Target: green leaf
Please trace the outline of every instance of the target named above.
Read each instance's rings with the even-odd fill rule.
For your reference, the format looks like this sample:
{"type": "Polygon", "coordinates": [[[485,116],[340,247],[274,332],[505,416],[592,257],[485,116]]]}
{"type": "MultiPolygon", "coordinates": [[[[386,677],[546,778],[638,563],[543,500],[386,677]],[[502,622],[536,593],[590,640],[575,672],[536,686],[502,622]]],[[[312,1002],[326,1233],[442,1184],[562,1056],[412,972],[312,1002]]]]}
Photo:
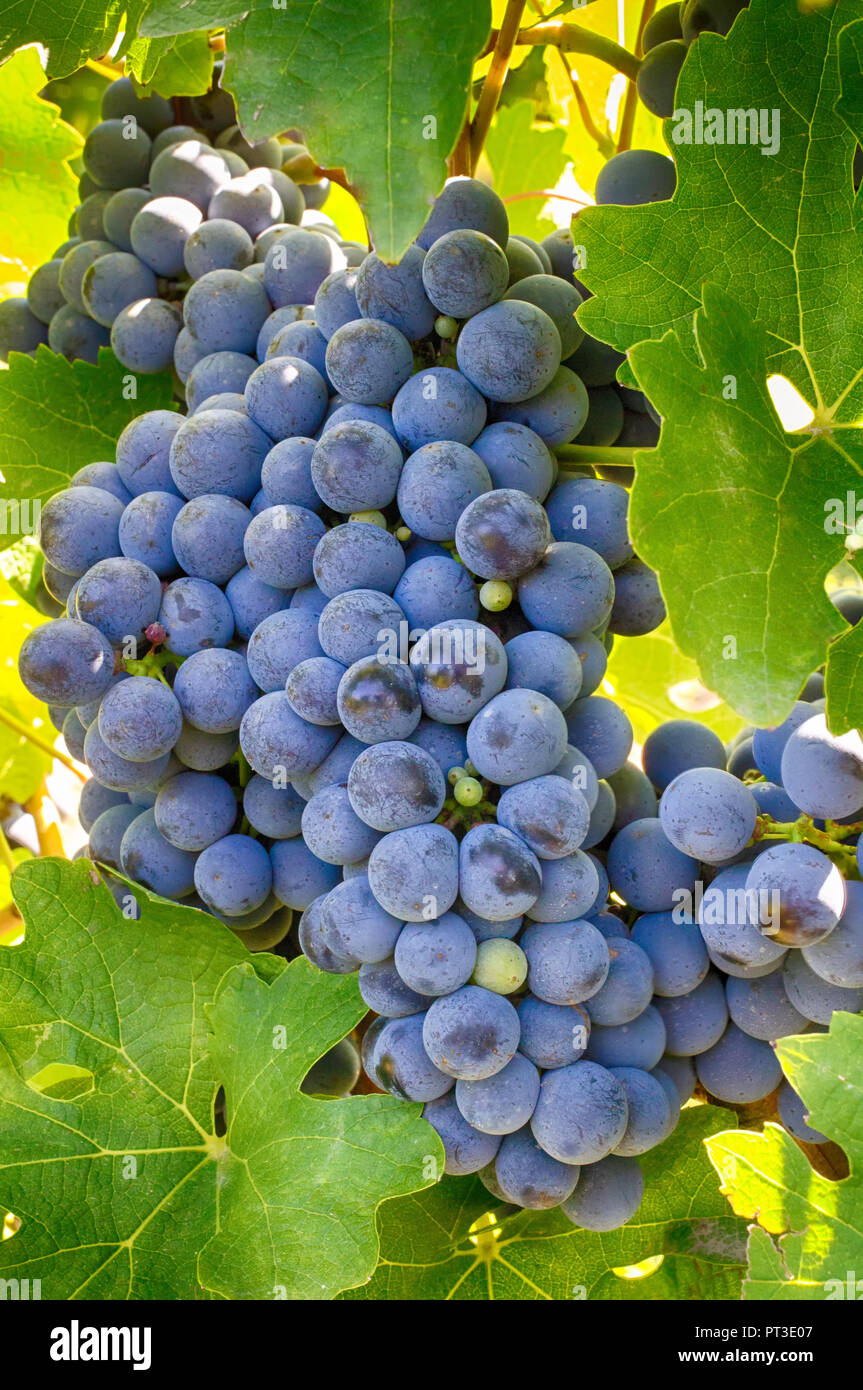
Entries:
{"type": "Polygon", "coordinates": [[[519,65],[511,64],[504,81],[499,103],[499,110],[527,100],[536,108],[547,109],[549,100],[546,79],[544,49],[538,45],[529,49],[526,57],[519,65]]]}
{"type": "Polygon", "coordinates": [[[227,35],[226,84],[237,99],[243,131],[251,141],[274,135],[288,128],[298,127],[320,166],[344,168],[369,223],[377,251],[389,261],[399,260],[424,223],[446,175],[446,159],[456,142],[465,113],[473,58],[489,37],[490,15],[488,0],[439,0],[431,7],[423,0],[367,0],[360,6],[348,0],[287,0],[283,9],[258,0],[247,18],[227,35]]]}
{"type": "MultiPolygon", "coordinates": [[[[100,350],[98,365],[78,361],[72,363],[41,345],[34,357],[12,353],[9,369],[0,375],[0,477],[4,478],[7,498],[39,504],[67,483],[70,476],[86,463],[113,458],[118,435],[129,421],[144,411],[172,407],[172,383],[168,373],[136,377],[121,365],[107,347],[100,350]],[[126,398],[133,383],[136,396],[126,398]]],[[[0,531],[0,549],[14,542],[20,533],[12,526],[0,531]]]]}
{"type": "Polygon", "coordinates": [[[205,30],[178,37],[169,51],[160,62],[152,79],[151,86],[165,97],[202,95],[208,91],[211,85],[216,51],[210,47],[208,35],[205,30]]]}
{"type": "Polygon", "coordinates": [[[842,538],[828,533],[824,523],[825,498],[845,495],[852,456],[863,462],[863,432],[846,430],[838,447],[828,434],[783,431],[766,387],[768,335],[724,292],[707,284],[692,339],[698,362],[670,331],[661,341],[638,344],[631,355],[638,378],[664,420],[659,447],[639,452],[630,513],[631,534],[638,554],[658,572],[679,650],[698,662],[704,682],[754,724],[781,723],[809,674],[823,662],[826,642],[846,626],[824,592],[824,578],[845,552],[842,538]]]}
{"type": "Polygon", "coordinates": [[[224,28],[242,19],[252,7],[252,0],[233,4],[230,0],[186,0],[181,5],[175,0],[151,0],[140,26],[139,33],[151,37],[171,36],[196,30],[224,28]]]}
{"type": "Polygon", "coordinates": [[[88,861],[40,860],[25,864],[14,874],[15,897],[27,925],[24,945],[0,950],[0,1205],[21,1217],[21,1231],[0,1245],[1,1276],[42,1279],[43,1297],[54,1299],[196,1299],[212,1288],[227,1298],[299,1297],[326,1297],[370,1274],[375,1262],[374,1209],[383,1198],[423,1185],[420,1154],[437,1155],[438,1141],[417,1111],[387,1097],[325,1101],[299,1095],[297,1088],[310,1066],[366,1012],[353,977],[327,978],[302,959],[291,966],[267,954],[250,957],[234,934],[204,913],[139,892],[140,921],[126,920],[88,861]],[[214,1099],[224,1082],[229,1129],[223,1138],[214,1133],[214,1099]],[[59,1099],[51,1085],[59,1075],[70,1081],[59,1099]]]}
{"type": "Polygon", "coordinates": [[[478,1179],[446,1178],[432,1190],[385,1206],[380,1214],[381,1261],[371,1282],[346,1297],[380,1300],[520,1300],[739,1299],[746,1233],[742,1222],[729,1216],[704,1151],[704,1140],[731,1117],[726,1111],[707,1106],[685,1107],[676,1134],[641,1160],[645,1175],[645,1197],[637,1214],[624,1229],[602,1235],[575,1228],[560,1211],[526,1213],[495,1202],[478,1179]],[[616,1271],[662,1255],[660,1267],[644,1278],[628,1278],[616,1271]],[[472,1225],[489,1212],[496,1218],[472,1233],[472,1225]]]}
{"type": "Polygon", "coordinates": [[[692,143],[674,143],[673,132],[687,136],[681,122],[666,122],[666,134],[678,165],[678,189],[672,201],[637,207],[592,207],[579,215],[577,240],[586,246],[585,282],[595,293],[578,315],[587,331],[621,349],[674,328],[691,354],[691,317],[700,304],[703,283],[711,281],[748,308],[769,335],[768,371],[787,376],[818,411],[842,424],[858,419],[863,403],[863,380],[859,376],[859,344],[863,330],[863,275],[861,271],[861,226],[850,172],[856,140],[834,108],[839,95],[838,34],[844,23],[863,17],[863,0],[849,0],[816,13],[805,12],[796,0],[752,0],[726,39],[706,32],[690,47],[676,93],[677,108],[692,114],[698,101],[719,111],[763,111],[770,122],[778,112],[779,149],[768,155],[763,144],[696,144],[697,124],[693,124],[692,143]]]}
{"type": "Polygon", "coordinates": [[[853,729],[863,728],[863,626],[859,623],[846,631],[829,645],[825,678],[828,725],[833,732],[841,734],[853,729]]]}
{"type": "Polygon", "coordinates": [[[3,216],[0,220],[0,259],[19,263],[28,274],[51,257],[55,249],[66,240],[68,219],[77,205],[77,180],[67,162],[79,155],[83,145],[81,136],[61,119],[58,107],[37,97],[46,80],[35,48],[15,54],[0,70],[0,163],[4,177],[3,216]]]}
{"type": "Polygon", "coordinates": [[[625,710],[633,725],[637,742],[643,743],[648,734],[660,724],[672,719],[684,718],[697,720],[710,728],[725,742],[740,728],[741,720],[726,704],[706,690],[698,678],[698,667],[694,661],[682,655],[676,645],[667,622],[656,630],[640,638],[616,637],[609,659],[606,676],[601,693],[612,693],[615,699],[625,710]]]}
{"type": "Polygon", "coordinates": [[[49,78],[65,76],[77,70],[90,58],[106,54],[111,47],[125,8],[124,0],[54,0],[49,3],[33,4],[31,0],[0,0],[0,62],[25,45],[39,43],[47,50],[46,72],[49,78]]]}
{"type": "Polygon", "coordinates": [[[863,1185],[860,1166],[863,1161],[863,1018],[835,1012],[829,1033],[785,1038],[776,1047],[786,1075],[802,1097],[813,1126],[841,1145],[850,1159],[851,1175],[837,1183],[814,1172],[802,1150],[783,1129],[768,1123],[762,1135],[745,1131],[718,1134],[708,1141],[707,1149],[735,1213],[757,1222],[749,1245],[750,1266],[743,1293],[746,1298],[795,1300],[844,1298],[847,1272],[863,1269],[863,1185]]]}
{"type": "Polygon", "coordinates": [[[139,35],[130,42],[125,53],[125,66],[127,74],[132,77],[138,91],[142,93],[147,83],[151,82],[161,61],[172,47],[170,38],[158,39],[143,38],[139,35]]]}
{"type": "Polygon", "coordinates": [[[35,535],[24,536],[6,549],[0,552],[0,573],[6,580],[13,593],[31,604],[39,588],[44,564],[44,560],[35,535]]]}
{"type": "Polygon", "coordinates": [[[215,53],[209,44],[208,35],[204,30],[178,36],[175,40],[138,38],[131,46],[127,58],[127,66],[137,80],[143,95],[149,95],[154,91],[169,98],[194,96],[206,93],[211,85],[215,53]]]}
{"type": "MultiPolygon", "coordinates": [[[[495,191],[505,200],[522,193],[553,189],[564,170],[567,160],[563,150],[566,139],[566,132],[547,125],[543,127],[534,125],[534,107],[532,101],[522,101],[499,110],[487,140],[485,152],[494,176],[495,191]]],[[[547,200],[540,197],[509,202],[507,206],[511,234],[523,234],[539,239],[555,229],[553,221],[539,216],[547,200]]]]}
{"type": "MultiPolygon", "coordinates": [[[[42,737],[53,743],[56,734],[49,720],[46,706],[31,695],[21,682],[17,667],[17,659],[21,644],[30,631],[47,620],[19,596],[4,577],[0,577],[0,649],[3,655],[0,664],[0,708],[26,727],[35,728],[42,737]]],[[[50,771],[52,758],[0,720],[0,797],[23,804],[36,792],[45,776],[50,771]]]]}
{"type": "Polygon", "coordinates": [[[226,1297],[257,1299],[265,1297],[321,1300],[370,1278],[379,1255],[374,1215],[381,1201],[427,1187],[443,1164],[442,1145],[416,1105],[406,1105],[387,1096],[357,1096],[341,1102],[320,1102],[300,1093],[299,1086],[312,1064],[361,1020],[366,1011],[354,976],[327,977],[301,957],[269,988],[255,977],[251,964],[229,973],[210,1012],[215,1070],[225,1086],[228,1114],[227,1151],[220,1167],[219,1230],[201,1255],[200,1270],[204,1286],[226,1297]],[[287,1035],[291,1052],[280,1051],[282,1033],[287,1035]]]}

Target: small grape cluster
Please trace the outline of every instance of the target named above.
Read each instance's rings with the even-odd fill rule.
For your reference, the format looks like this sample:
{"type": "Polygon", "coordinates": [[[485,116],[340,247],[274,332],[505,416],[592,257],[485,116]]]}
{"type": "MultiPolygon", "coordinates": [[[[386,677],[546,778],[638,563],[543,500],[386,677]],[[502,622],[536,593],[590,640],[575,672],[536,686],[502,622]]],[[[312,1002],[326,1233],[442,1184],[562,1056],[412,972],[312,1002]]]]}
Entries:
{"type": "MultiPolygon", "coordinates": [[[[138,97],[129,78],[114,80],[102,96],[102,121],[89,132],[83,151],[84,172],[79,182],[80,205],[70,219],[68,239],[32,274],[25,297],[10,298],[0,305],[0,357],[6,362],[10,351],[33,353],[41,342],[71,360],[97,361],[99,348],[110,345],[118,359],[133,372],[149,374],[176,366],[183,380],[200,353],[183,328],[183,299],[191,283],[213,268],[230,269],[260,280],[265,247],[256,240],[264,229],[273,237],[304,220],[310,224],[329,193],[329,180],[297,184],[282,166],[312,178],[316,169],[304,145],[271,139],[251,146],[240,132],[231,95],[219,85],[219,70],[212,90],[202,97],[181,101],[194,124],[177,124],[173,104],[162,96],[138,97]]],[[[353,248],[353,258],[363,258],[365,247],[353,248]]]]}
{"type": "Polygon", "coordinates": [[[689,46],[704,32],[727,34],[738,14],[748,6],[748,0],[682,0],[664,7],[655,13],[645,27],[642,39],[644,57],[639,69],[636,84],[639,98],[651,113],[661,117],[670,117],[675,109],[675,89],[689,46]]]}

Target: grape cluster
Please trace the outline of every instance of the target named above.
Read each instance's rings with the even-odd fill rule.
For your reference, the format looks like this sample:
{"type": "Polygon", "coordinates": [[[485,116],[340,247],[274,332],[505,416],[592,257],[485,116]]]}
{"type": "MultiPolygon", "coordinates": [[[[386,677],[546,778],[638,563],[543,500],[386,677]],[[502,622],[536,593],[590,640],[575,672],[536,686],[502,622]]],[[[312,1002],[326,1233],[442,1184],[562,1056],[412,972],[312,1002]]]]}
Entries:
{"type": "Polygon", "coordinates": [[[666,6],[656,12],[645,27],[642,44],[644,56],[638,72],[636,84],[639,98],[650,111],[660,117],[670,117],[675,109],[675,89],[689,46],[704,32],[727,34],[738,14],[748,6],[748,0],[682,0],[666,6]]]}
{"type": "MultiPolygon", "coordinates": [[[[616,1150],[625,1186],[642,1139],[629,1132],[628,1088],[658,1085],[584,1061],[590,1019],[580,1003],[602,987],[612,963],[602,930],[585,919],[606,902],[605,870],[590,850],[609,832],[616,800],[608,779],[623,770],[633,737],[625,713],[598,693],[614,634],[649,632],[665,615],[655,577],[634,554],[627,532],[627,491],[589,468],[561,477],[553,448],[580,434],[594,406],[572,360],[582,343],[570,236],[556,232],[542,244],[509,236],[506,207],[488,186],[468,178],[449,181],[416,242],[397,266],[352,248],[320,212],[283,225],[284,185],[222,177],[223,154],[175,129],[181,143],[162,142],[129,228],[134,249],[174,248],[172,294],[183,292],[174,354],[188,412],[148,411],[123,430],[114,461],[89,464],[43,506],[40,531],[45,583],[63,614],[27,636],[19,671],[92,775],[80,799],[89,855],[106,868],[118,900],[129,904],[120,875],[217,916],[254,948],[286,950],[292,912],[300,913],[298,945],[323,970],[358,973],[361,994],[380,1017],[366,1035],[367,1064],[378,1085],[428,1103],[427,1115],[444,1136],[450,1172],[484,1167],[505,1131],[519,1132],[509,1192],[523,1195],[531,1163],[556,1174],[557,1201],[570,1196],[579,1169],[616,1150]],[[523,989],[529,969],[540,983],[518,1011],[508,996],[523,989]],[[583,1145],[567,1139],[573,1107],[586,1118],[583,1145]]],[[[101,133],[90,143],[89,167],[113,184],[143,182],[144,164],[131,166],[101,133]]],[[[149,339],[129,313],[121,351],[140,362],[149,339]]],[[[350,1087],[350,1056],[333,1082],[350,1087]]]]}
{"type": "MultiPolygon", "coordinates": [[[[25,297],[7,299],[0,306],[0,359],[7,361],[10,350],[33,354],[41,342],[71,360],[97,361],[99,348],[110,345],[118,359],[135,373],[152,373],[175,367],[183,381],[207,347],[184,328],[184,297],[192,284],[213,271],[231,272],[228,279],[207,281],[204,300],[230,286],[229,311],[254,316],[262,295],[263,260],[269,243],[300,223],[313,224],[329,191],[328,181],[298,185],[281,166],[311,175],[314,167],[303,145],[272,139],[249,145],[237,126],[233,99],[220,85],[216,84],[206,96],[183,102],[195,124],[177,124],[172,103],[161,96],[138,97],[128,77],[110,83],[102,98],[102,121],[89,132],[83,151],[84,172],[79,183],[80,205],[70,218],[69,237],[31,277],[25,297]]],[[[341,245],[340,258],[357,264],[366,248],[341,245]]],[[[239,379],[235,363],[232,383],[239,379]]],[[[321,221],[332,232],[329,218],[321,221]]]]}

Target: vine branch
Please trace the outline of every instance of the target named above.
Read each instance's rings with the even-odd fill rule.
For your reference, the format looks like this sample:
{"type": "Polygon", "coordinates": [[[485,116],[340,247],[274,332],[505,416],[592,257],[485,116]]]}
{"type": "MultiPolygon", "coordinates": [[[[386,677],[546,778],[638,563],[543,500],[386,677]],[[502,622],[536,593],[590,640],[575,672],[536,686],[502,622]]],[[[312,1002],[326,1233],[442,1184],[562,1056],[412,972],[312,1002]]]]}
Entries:
{"type": "Polygon", "coordinates": [[[499,100],[519,31],[527,0],[508,0],[504,18],[493,49],[490,67],[483,84],[476,111],[470,130],[470,152],[471,172],[475,170],[484,146],[499,100]]]}
{"type": "MultiPolygon", "coordinates": [[[[637,89],[635,80],[630,78],[627,85],[617,146],[617,153],[628,150],[631,146],[637,110],[637,89]]],[[[638,30],[635,47],[636,54],[640,60],[643,53],[643,37],[646,26],[652,17],[656,7],[656,0],[644,0],[638,30]]]]}
{"type": "MultiPolygon", "coordinates": [[[[640,61],[638,57],[614,41],[574,23],[550,20],[518,31],[514,46],[544,46],[556,48],[563,52],[578,52],[597,58],[634,80],[640,67],[640,61]]],[[[498,39],[498,31],[493,31],[488,44],[481,57],[494,50],[498,39]]]]}
{"type": "Polygon", "coordinates": [[[65,852],[53,802],[48,793],[44,780],[37,792],[29,799],[24,808],[33,818],[38,836],[40,855],[48,857],[54,856],[64,858],[65,852]]]}

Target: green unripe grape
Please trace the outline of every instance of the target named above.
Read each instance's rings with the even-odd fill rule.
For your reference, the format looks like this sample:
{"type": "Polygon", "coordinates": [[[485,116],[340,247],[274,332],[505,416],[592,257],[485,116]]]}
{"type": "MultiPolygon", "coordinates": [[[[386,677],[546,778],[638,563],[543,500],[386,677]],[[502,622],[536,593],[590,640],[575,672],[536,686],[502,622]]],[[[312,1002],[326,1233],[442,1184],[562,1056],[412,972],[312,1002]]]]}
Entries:
{"type": "Polygon", "coordinates": [[[458,322],[450,316],[442,315],[435,320],[435,330],[439,337],[443,339],[451,339],[455,337],[458,331],[458,322]]]}
{"type": "Polygon", "coordinates": [[[383,513],[377,510],[368,510],[352,513],[349,517],[349,521],[370,524],[386,529],[387,524],[383,513]]]}
{"type": "Polygon", "coordinates": [[[464,765],[464,775],[472,777],[478,777],[478,770],[471,760],[467,759],[464,765]]]}
{"type": "Polygon", "coordinates": [[[525,953],[515,942],[501,938],[493,938],[479,943],[474,971],[471,977],[471,983],[499,994],[505,995],[513,993],[523,985],[527,977],[528,965],[525,953]]]}
{"type": "Polygon", "coordinates": [[[457,766],[450,769],[447,775],[447,779],[450,785],[454,786],[462,779],[468,775],[464,767],[457,766]]]}
{"type": "Polygon", "coordinates": [[[501,612],[509,607],[513,599],[513,591],[510,585],[504,581],[489,580],[482,585],[479,591],[479,599],[482,606],[490,612],[501,612]]]}
{"type": "Polygon", "coordinates": [[[397,528],[395,532],[396,539],[403,543],[405,543],[411,539],[412,533],[411,529],[403,525],[397,528]]]}
{"type": "Polygon", "coordinates": [[[455,800],[461,805],[468,807],[477,805],[482,800],[483,792],[481,783],[474,778],[465,776],[461,778],[455,783],[454,792],[455,800]]]}

